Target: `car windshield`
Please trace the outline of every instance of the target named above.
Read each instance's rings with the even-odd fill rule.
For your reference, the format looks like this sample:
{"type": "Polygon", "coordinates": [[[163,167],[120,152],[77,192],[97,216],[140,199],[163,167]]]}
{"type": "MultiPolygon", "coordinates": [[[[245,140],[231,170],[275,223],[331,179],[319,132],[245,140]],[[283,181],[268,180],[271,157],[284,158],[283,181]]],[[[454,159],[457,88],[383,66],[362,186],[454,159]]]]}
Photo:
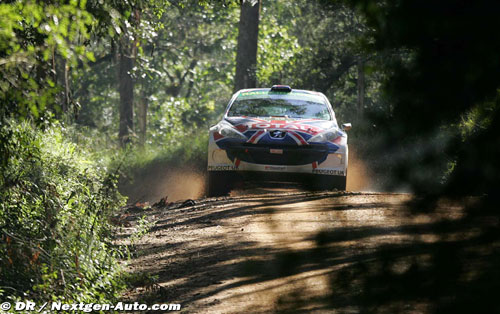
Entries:
{"type": "Polygon", "coordinates": [[[292,93],[285,93],[265,91],[252,91],[239,94],[228,111],[228,116],[233,117],[237,116],[260,117],[279,117],[303,119],[310,119],[331,120],[331,116],[326,103],[322,96],[298,92],[292,93]]]}

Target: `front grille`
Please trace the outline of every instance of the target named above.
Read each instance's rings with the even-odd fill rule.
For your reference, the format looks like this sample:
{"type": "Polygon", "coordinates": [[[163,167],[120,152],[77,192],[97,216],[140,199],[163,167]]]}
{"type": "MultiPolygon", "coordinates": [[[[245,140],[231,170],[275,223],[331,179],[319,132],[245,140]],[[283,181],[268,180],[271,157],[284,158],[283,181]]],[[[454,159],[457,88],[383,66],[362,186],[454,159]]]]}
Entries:
{"type": "Polygon", "coordinates": [[[239,146],[229,147],[226,149],[228,156],[231,159],[237,158],[243,161],[256,164],[279,165],[301,165],[310,164],[316,161],[324,160],[328,154],[328,149],[325,145],[317,144],[300,146],[280,145],[269,145],[245,143],[239,146]],[[274,154],[270,152],[271,149],[276,150],[282,150],[283,154],[274,154]]]}
{"type": "MultiPolygon", "coordinates": [[[[328,149],[326,145],[324,144],[314,144],[304,145],[300,146],[295,144],[280,144],[282,143],[269,145],[270,144],[254,144],[246,142],[239,145],[237,145],[247,148],[255,148],[278,149],[299,150],[305,150],[303,151],[312,150],[322,150],[327,151],[328,149]]],[[[234,148],[238,148],[236,145],[234,148]]]]}

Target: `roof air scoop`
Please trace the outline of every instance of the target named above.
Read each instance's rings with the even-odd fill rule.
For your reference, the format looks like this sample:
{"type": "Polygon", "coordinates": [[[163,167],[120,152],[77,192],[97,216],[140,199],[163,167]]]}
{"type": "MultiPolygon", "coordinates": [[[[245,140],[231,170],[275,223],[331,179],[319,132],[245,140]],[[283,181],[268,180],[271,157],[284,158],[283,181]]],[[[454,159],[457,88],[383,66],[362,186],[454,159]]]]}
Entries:
{"type": "Polygon", "coordinates": [[[286,85],[274,85],[271,87],[271,91],[289,92],[293,91],[292,90],[290,86],[286,85]]]}

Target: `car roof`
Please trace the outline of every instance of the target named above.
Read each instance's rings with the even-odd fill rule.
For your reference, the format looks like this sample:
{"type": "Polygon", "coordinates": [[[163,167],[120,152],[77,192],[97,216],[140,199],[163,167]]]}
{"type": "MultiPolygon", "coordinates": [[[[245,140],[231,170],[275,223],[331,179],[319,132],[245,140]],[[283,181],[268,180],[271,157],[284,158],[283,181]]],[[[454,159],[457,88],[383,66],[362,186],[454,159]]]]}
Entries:
{"type": "MultiPolygon", "coordinates": [[[[271,91],[271,88],[252,88],[248,89],[242,89],[236,92],[236,94],[244,92],[253,91],[271,91]]],[[[323,93],[314,91],[298,89],[292,89],[291,93],[292,92],[298,92],[310,94],[319,95],[323,95],[323,93]]]]}

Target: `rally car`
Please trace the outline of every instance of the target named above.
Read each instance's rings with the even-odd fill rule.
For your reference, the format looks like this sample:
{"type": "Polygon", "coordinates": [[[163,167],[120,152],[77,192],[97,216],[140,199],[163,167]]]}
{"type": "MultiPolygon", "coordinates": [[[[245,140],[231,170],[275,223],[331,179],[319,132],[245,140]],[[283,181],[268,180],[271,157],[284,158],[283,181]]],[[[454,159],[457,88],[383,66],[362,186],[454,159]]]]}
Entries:
{"type": "Polygon", "coordinates": [[[351,123],[346,123],[339,127],[332,107],[324,94],[317,92],[292,89],[285,85],[276,85],[271,88],[247,89],[236,92],[230,100],[222,120],[209,130],[208,161],[208,196],[218,196],[228,194],[236,183],[251,177],[263,180],[269,179],[282,181],[299,180],[316,189],[332,189],[345,190],[348,162],[347,130],[351,128],[351,123]]]}

